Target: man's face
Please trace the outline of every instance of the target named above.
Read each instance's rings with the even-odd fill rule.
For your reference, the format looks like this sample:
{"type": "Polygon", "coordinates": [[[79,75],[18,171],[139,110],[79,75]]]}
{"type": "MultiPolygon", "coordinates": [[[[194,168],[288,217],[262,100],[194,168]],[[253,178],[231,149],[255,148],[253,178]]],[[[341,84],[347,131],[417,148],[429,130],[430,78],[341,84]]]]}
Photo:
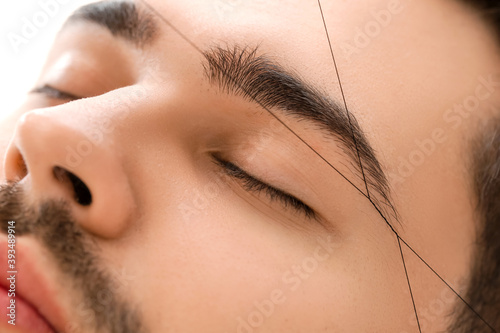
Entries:
{"type": "MultiPolygon", "coordinates": [[[[20,116],[4,161],[4,175],[9,182],[19,180],[25,204],[35,208],[43,202],[65,202],[69,213],[60,221],[74,224],[89,255],[93,260],[86,278],[107,276],[101,289],[82,286],[94,283],[75,273],[86,262],[68,254],[69,264],[59,258],[63,253],[48,243],[63,244],[69,240],[46,237],[58,228],[26,228],[26,236],[16,238],[19,257],[18,293],[36,306],[56,331],[104,331],[95,312],[128,309],[147,332],[417,332],[416,307],[421,328],[427,332],[445,330],[457,298],[436,273],[458,292],[464,292],[473,256],[477,223],[467,169],[467,140],[475,135],[475,124],[490,116],[489,106],[498,101],[497,55],[494,35],[463,5],[450,1],[321,1],[321,11],[317,1],[152,1],[135,3],[141,18],[122,28],[120,16],[99,24],[100,12],[128,8],[117,2],[82,12],[63,27],[35,88],[15,118],[20,116]],[[111,298],[120,305],[110,310],[111,298]],[[325,29],[331,41],[334,63],[325,29]]],[[[6,238],[2,237],[2,265],[7,258],[6,238]]],[[[2,267],[2,281],[9,276],[2,267]]],[[[5,123],[6,133],[15,126],[5,123]]]]}

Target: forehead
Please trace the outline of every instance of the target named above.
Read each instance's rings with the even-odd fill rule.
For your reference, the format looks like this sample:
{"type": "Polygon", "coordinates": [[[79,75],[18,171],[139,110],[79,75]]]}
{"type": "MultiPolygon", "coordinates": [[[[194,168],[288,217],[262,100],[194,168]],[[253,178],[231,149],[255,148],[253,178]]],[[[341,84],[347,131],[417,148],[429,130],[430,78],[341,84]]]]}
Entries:
{"type": "MultiPolygon", "coordinates": [[[[408,84],[421,85],[423,78],[434,79],[438,87],[446,80],[463,82],[464,78],[456,68],[469,68],[473,71],[487,71],[497,60],[496,44],[486,26],[465,7],[456,1],[366,0],[355,2],[323,0],[321,4],[333,51],[339,63],[342,74],[352,82],[364,79],[370,87],[375,83],[389,89],[391,85],[383,82],[406,80],[408,84]]],[[[205,49],[216,44],[228,44],[259,45],[262,52],[271,55],[301,74],[308,80],[335,91],[337,85],[330,50],[320,10],[317,1],[282,0],[270,1],[255,0],[241,1],[218,0],[214,1],[163,1],[153,0],[148,2],[160,14],[201,49],[205,49]]],[[[171,27],[160,21],[160,26],[167,36],[173,33],[171,27]]]]}
{"type": "MultiPolygon", "coordinates": [[[[447,0],[424,0],[416,2],[408,0],[365,0],[350,2],[328,0],[318,1],[278,0],[271,1],[253,0],[217,0],[209,1],[189,0],[180,2],[171,0],[127,1],[114,0],[97,3],[119,4],[123,6],[108,6],[124,9],[124,4],[135,4],[142,14],[153,14],[157,19],[160,28],[171,35],[172,29],[193,41],[201,49],[215,44],[234,43],[260,45],[271,53],[295,63],[296,67],[320,68],[324,70],[331,56],[325,26],[328,30],[334,52],[338,58],[348,64],[355,62],[357,68],[363,64],[364,60],[377,60],[377,66],[385,59],[393,60],[404,53],[417,56],[416,49],[427,55],[426,60],[439,60],[445,57],[459,61],[464,47],[468,47],[467,60],[471,60],[471,55],[490,54],[495,51],[493,37],[479,17],[457,1],[447,0]]],[[[130,15],[133,19],[124,35],[136,29],[136,18],[130,15]]],[[[105,19],[101,12],[101,21],[108,26],[116,23],[112,19],[105,19]]],[[[134,33],[140,35],[149,33],[146,29],[134,33]]],[[[404,63],[400,56],[398,63],[404,63]]]]}
{"type": "MultiPolygon", "coordinates": [[[[421,109],[442,109],[451,104],[458,98],[468,94],[477,84],[477,76],[490,74],[496,68],[498,61],[496,41],[484,23],[458,1],[436,0],[409,1],[405,0],[378,0],[344,1],[322,0],[321,4],[332,47],[351,107],[361,113],[381,109],[393,110],[407,103],[408,113],[418,115],[421,109]]],[[[217,44],[259,45],[260,51],[281,62],[289,69],[299,73],[304,79],[329,92],[333,97],[340,97],[339,86],[320,10],[317,1],[280,0],[272,1],[251,0],[245,1],[165,1],[153,0],[148,2],[168,23],[160,22],[165,49],[169,48],[168,40],[177,34],[169,24],[177,29],[201,50],[217,44]]],[[[415,120],[408,116],[409,124],[415,120]]]]}
{"type": "Polygon", "coordinates": [[[444,110],[472,92],[478,84],[478,77],[493,74],[498,64],[497,43],[486,25],[467,8],[457,1],[441,0],[362,0],[353,2],[328,0],[316,1],[282,0],[267,1],[257,0],[216,0],[212,1],[136,0],[136,4],[142,11],[151,13],[158,25],[158,32],[152,50],[153,57],[179,67],[188,59],[199,58],[199,50],[205,50],[217,45],[259,46],[259,52],[266,55],[337,100],[341,100],[340,86],[332,59],[332,52],[335,57],[349,108],[358,118],[362,126],[375,143],[385,148],[399,141],[400,149],[413,145],[413,138],[427,136],[428,124],[439,124],[444,110]],[[403,112],[405,116],[395,120],[395,115],[403,112]]]}

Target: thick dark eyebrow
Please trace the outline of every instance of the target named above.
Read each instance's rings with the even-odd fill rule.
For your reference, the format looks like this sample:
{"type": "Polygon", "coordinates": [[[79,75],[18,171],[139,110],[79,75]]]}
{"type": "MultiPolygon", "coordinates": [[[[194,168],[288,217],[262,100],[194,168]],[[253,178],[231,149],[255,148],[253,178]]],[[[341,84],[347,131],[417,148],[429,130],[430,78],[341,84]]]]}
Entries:
{"type": "Polygon", "coordinates": [[[275,109],[279,110],[285,115],[296,119],[309,121],[317,125],[323,131],[341,145],[343,151],[348,158],[355,173],[361,180],[365,179],[375,205],[383,212],[385,216],[397,218],[397,213],[390,200],[390,190],[387,178],[373,149],[351,111],[349,115],[341,105],[302,80],[296,75],[285,70],[283,66],[263,55],[257,55],[257,49],[243,48],[237,46],[230,48],[216,47],[204,52],[206,62],[204,63],[205,73],[211,83],[216,85],[221,91],[230,94],[242,96],[268,110],[275,109]],[[359,164],[358,155],[363,167],[362,171],[359,164]]]}
{"type": "Polygon", "coordinates": [[[138,46],[143,46],[149,44],[154,38],[157,28],[157,24],[153,16],[145,10],[138,7],[135,2],[124,0],[115,0],[111,1],[104,1],[90,4],[79,8],[68,18],[66,24],[70,24],[74,22],[83,21],[97,24],[109,30],[113,36],[122,37],[138,46]]]}

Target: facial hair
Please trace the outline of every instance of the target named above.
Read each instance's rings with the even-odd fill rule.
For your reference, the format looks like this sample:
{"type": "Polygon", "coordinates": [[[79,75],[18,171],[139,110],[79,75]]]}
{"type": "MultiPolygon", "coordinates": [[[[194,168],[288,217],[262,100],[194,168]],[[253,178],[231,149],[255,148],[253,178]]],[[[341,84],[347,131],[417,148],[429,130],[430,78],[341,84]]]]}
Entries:
{"type": "Polygon", "coordinates": [[[117,289],[114,285],[111,277],[103,267],[101,262],[97,256],[98,248],[89,235],[74,221],[64,201],[46,201],[37,207],[32,207],[25,201],[22,188],[18,183],[0,185],[0,227],[3,233],[7,233],[9,221],[15,221],[16,237],[29,235],[35,238],[50,254],[57,265],[60,275],[69,281],[74,290],[82,295],[83,299],[79,304],[85,307],[85,318],[81,316],[77,318],[78,323],[72,327],[66,327],[65,331],[73,333],[81,332],[82,326],[85,332],[133,333],[144,332],[138,312],[133,310],[129,304],[122,300],[113,291],[117,289]]]}

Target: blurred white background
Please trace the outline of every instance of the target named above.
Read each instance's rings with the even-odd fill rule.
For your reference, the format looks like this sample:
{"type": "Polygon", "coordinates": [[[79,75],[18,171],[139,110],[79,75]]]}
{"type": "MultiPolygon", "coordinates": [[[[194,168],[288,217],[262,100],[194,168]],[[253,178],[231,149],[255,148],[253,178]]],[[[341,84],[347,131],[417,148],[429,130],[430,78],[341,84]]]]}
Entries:
{"type": "Polygon", "coordinates": [[[56,34],[66,18],[78,7],[96,0],[24,0],[20,1],[4,1],[0,13],[0,96],[1,100],[0,119],[19,106],[23,101],[26,92],[30,90],[42,66],[56,34]]]}

